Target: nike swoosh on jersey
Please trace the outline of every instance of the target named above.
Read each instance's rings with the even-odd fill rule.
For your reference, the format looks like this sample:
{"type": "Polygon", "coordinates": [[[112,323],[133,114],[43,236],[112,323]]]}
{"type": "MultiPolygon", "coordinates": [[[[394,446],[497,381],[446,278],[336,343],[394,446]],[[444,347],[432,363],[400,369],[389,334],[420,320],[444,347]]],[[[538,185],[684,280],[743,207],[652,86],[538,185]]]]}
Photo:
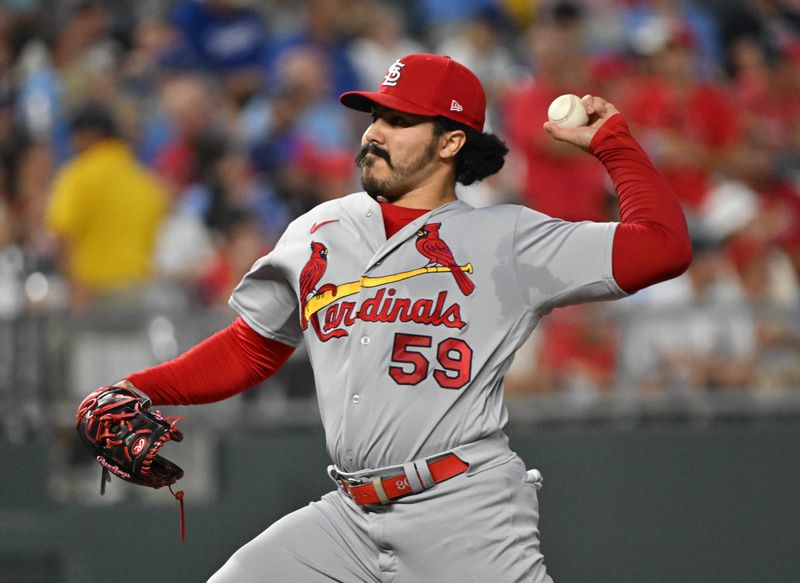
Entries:
{"type": "Polygon", "coordinates": [[[318,229],[327,224],[339,221],[339,219],[330,219],[332,220],[321,221],[323,222],[313,224],[311,227],[309,232],[312,234],[316,232],[318,229]]]}

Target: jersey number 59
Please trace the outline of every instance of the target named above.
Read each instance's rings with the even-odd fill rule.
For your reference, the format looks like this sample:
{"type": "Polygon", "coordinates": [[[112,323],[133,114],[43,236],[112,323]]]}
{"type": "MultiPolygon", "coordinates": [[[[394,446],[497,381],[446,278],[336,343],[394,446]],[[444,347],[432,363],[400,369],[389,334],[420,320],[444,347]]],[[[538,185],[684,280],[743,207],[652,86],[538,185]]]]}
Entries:
{"type": "Polygon", "coordinates": [[[430,358],[434,356],[439,367],[433,369],[433,378],[442,388],[458,390],[464,387],[471,379],[472,350],[468,344],[462,340],[454,338],[446,338],[440,342],[433,353],[431,336],[396,333],[392,353],[392,363],[400,363],[389,367],[389,374],[396,383],[402,385],[417,385],[427,377],[430,369],[430,358]]]}

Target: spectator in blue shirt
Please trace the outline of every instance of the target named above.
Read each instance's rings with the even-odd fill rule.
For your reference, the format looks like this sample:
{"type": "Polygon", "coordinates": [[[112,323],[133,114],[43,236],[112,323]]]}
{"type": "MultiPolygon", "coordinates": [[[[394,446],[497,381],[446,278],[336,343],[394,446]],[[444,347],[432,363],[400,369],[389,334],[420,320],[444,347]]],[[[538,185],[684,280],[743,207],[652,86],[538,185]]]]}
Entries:
{"type": "Polygon", "coordinates": [[[182,33],[186,48],[202,69],[221,77],[226,93],[240,106],[262,88],[264,59],[269,45],[269,37],[266,24],[260,13],[243,6],[237,0],[183,0],[174,9],[171,15],[172,24],[182,33]]]}

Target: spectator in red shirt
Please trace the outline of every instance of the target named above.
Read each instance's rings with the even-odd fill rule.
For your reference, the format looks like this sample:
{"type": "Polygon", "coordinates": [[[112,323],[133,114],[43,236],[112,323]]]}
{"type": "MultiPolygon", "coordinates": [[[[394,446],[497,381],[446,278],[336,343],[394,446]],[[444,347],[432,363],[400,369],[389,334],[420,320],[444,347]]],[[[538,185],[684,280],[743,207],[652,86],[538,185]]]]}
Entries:
{"type": "Polygon", "coordinates": [[[555,97],[565,93],[572,93],[582,96],[595,86],[590,77],[588,62],[583,50],[583,35],[582,12],[573,5],[564,3],[531,29],[529,37],[535,76],[533,80],[514,88],[505,104],[503,113],[506,136],[512,150],[520,154],[524,168],[523,177],[519,189],[519,198],[523,204],[549,215],[567,220],[585,220],[604,221],[609,219],[604,173],[601,163],[592,158],[578,155],[574,149],[549,139],[538,130],[547,119],[547,108],[555,97]]]}
{"type": "Polygon", "coordinates": [[[156,153],[154,164],[155,170],[168,186],[173,196],[180,197],[185,189],[198,179],[203,170],[202,166],[208,161],[203,159],[202,151],[204,147],[219,140],[222,135],[221,102],[211,86],[203,81],[201,77],[190,74],[186,74],[166,80],[161,90],[160,100],[173,128],[174,136],[165,146],[156,153]]]}
{"type": "Polygon", "coordinates": [[[604,307],[600,304],[589,303],[557,310],[542,324],[541,336],[534,388],[545,391],[565,391],[576,397],[593,395],[611,388],[615,375],[618,353],[618,332],[614,323],[604,316],[604,307]]]}
{"type": "Polygon", "coordinates": [[[736,235],[730,245],[738,267],[760,261],[774,251],[786,252],[800,274],[800,194],[797,187],[797,178],[800,173],[800,86],[800,44],[789,43],[772,57],[762,46],[751,39],[743,38],[733,46],[737,74],[734,80],[734,92],[745,131],[745,155],[737,170],[741,179],[759,195],[760,214],[747,229],[736,235]]]}
{"type": "Polygon", "coordinates": [[[661,22],[667,28],[660,37],[663,41],[649,46],[649,53],[640,55],[641,72],[630,80],[619,103],[655,165],[660,169],[677,194],[686,211],[697,213],[703,205],[715,173],[729,173],[736,169],[743,137],[739,114],[734,103],[719,84],[697,80],[694,73],[695,41],[690,30],[681,23],[661,22]]]}

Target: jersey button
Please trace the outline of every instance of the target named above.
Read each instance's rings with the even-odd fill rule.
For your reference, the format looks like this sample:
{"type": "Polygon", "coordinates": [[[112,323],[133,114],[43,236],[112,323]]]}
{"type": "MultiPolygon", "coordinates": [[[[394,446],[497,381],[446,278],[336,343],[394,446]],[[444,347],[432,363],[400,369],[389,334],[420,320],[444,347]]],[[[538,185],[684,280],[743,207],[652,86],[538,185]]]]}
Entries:
{"type": "Polygon", "coordinates": [[[354,452],[351,450],[347,450],[345,453],[345,457],[346,461],[351,462],[353,462],[354,458],[354,452]]]}
{"type": "Polygon", "coordinates": [[[367,210],[366,213],[366,217],[368,217],[368,218],[372,216],[372,214],[373,214],[371,210],[367,210]]]}
{"type": "Polygon", "coordinates": [[[360,402],[360,396],[356,394],[352,398],[352,402],[355,404],[359,404],[360,402]]]}
{"type": "Polygon", "coordinates": [[[365,346],[369,344],[370,343],[370,339],[368,336],[364,336],[360,339],[360,343],[365,346]]]}

